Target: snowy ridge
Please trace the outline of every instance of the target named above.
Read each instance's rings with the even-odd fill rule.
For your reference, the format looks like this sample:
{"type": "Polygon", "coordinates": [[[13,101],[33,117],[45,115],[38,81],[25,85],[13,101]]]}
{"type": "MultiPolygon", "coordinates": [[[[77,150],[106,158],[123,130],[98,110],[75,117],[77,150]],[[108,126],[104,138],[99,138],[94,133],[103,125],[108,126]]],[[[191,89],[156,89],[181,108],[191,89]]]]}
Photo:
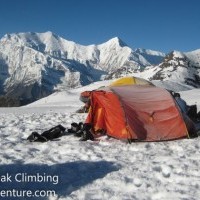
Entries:
{"type": "Polygon", "coordinates": [[[200,66],[200,49],[197,50],[189,52],[186,52],[185,54],[195,65],[200,66]]]}
{"type": "Polygon", "coordinates": [[[156,84],[164,86],[168,89],[180,91],[195,88],[199,88],[200,86],[200,51],[196,50],[191,52],[185,53],[177,51],[174,51],[165,56],[163,60],[159,65],[146,67],[143,72],[130,74],[144,78],[154,82],[156,84]]]}
{"type": "Polygon", "coordinates": [[[153,65],[157,65],[161,63],[163,59],[166,55],[165,53],[160,52],[147,49],[143,49],[139,48],[135,50],[135,52],[142,55],[147,61],[153,65]]]}

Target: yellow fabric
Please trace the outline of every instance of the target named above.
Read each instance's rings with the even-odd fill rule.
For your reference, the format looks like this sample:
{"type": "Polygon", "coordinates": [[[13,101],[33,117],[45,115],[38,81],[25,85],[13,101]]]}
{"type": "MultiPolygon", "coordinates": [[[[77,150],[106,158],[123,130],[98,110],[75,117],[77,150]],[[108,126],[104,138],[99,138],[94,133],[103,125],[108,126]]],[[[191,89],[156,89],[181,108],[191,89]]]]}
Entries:
{"type": "Polygon", "coordinates": [[[121,78],[111,83],[110,86],[117,86],[132,85],[153,85],[152,83],[144,79],[137,77],[125,77],[121,78]]]}
{"type": "Polygon", "coordinates": [[[121,78],[117,80],[110,84],[112,85],[109,86],[116,86],[131,85],[136,83],[136,82],[134,77],[123,77],[125,78],[121,78]]]}

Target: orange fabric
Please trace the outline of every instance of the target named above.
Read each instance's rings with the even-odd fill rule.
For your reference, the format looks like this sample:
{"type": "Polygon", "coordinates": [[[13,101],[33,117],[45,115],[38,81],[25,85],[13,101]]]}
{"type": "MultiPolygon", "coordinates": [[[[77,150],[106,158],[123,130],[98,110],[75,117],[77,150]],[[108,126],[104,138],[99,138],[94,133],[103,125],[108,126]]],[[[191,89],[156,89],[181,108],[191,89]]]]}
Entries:
{"type": "Polygon", "coordinates": [[[124,114],[117,96],[111,92],[99,91],[93,91],[91,97],[91,109],[86,120],[86,123],[92,123],[95,131],[99,130],[97,129],[102,129],[106,130],[107,134],[110,136],[121,139],[126,139],[130,137],[128,132],[126,126],[124,118],[124,114]]]}
{"type": "Polygon", "coordinates": [[[156,87],[136,86],[128,86],[124,87],[113,87],[112,90],[119,96],[125,112],[128,123],[133,139],[145,141],[154,141],[169,140],[187,137],[187,129],[183,119],[173,99],[169,93],[164,89],[156,87]]]}
{"type": "Polygon", "coordinates": [[[187,129],[183,119],[173,99],[169,93],[164,89],[156,87],[150,86],[142,86],[135,85],[131,86],[110,87],[112,91],[93,91],[90,96],[91,100],[91,109],[86,120],[86,123],[92,123],[94,127],[95,131],[102,129],[106,130],[107,134],[113,137],[120,139],[133,139],[141,141],[154,141],[169,140],[187,137],[187,129]]]}

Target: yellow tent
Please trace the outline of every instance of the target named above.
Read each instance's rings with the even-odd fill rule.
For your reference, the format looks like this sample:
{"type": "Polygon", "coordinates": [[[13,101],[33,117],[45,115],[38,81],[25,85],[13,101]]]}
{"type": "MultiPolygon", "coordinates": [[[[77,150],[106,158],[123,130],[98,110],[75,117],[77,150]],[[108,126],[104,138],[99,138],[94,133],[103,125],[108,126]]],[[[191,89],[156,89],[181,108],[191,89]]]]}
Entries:
{"type": "Polygon", "coordinates": [[[140,85],[153,85],[152,83],[144,79],[136,77],[124,77],[119,79],[118,79],[110,84],[110,86],[116,86],[131,85],[135,85],[133,84],[140,85]]]}

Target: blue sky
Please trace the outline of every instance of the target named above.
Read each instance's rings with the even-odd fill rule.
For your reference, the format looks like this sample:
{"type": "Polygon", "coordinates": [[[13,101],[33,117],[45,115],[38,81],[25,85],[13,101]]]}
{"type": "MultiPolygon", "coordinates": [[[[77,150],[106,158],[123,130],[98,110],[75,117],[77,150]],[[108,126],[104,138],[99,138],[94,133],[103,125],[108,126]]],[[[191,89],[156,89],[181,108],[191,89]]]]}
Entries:
{"type": "Polygon", "coordinates": [[[51,31],[60,36],[83,45],[96,44],[102,43],[116,36],[121,38],[126,44],[132,48],[143,48],[161,51],[167,53],[173,50],[188,51],[200,49],[200,0],[110,0],[0,0],[0,37],[7,33],[26,32],[42,32],[51,31]]]}

